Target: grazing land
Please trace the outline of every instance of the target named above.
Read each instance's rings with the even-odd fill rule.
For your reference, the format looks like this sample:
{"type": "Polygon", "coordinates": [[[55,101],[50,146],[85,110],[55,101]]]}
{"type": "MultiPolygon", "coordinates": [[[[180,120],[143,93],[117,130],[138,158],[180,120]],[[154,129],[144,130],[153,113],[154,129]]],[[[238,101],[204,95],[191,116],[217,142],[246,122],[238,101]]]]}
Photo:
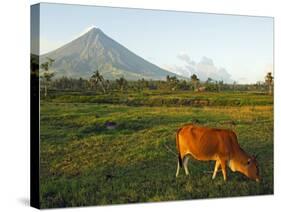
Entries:
{"type": "Polygon", "coordinates": [[[87,92],[50,92],[50,96],[41,99],[40,127],[41,131],[40,154],[40,199],[42,208],[93,205],[100,205],[158,201],[179,200],[254,195],[273,194],[273,97],[265,94],[242,92],[205,92],[199,93],[180,91],[169,92],[159,91],[127,92],[113,92],[106,94],[87,92]],[[227,182],[223,181],[222,173],[220,171],[215,180],[211,180],[214,162],[203,162],[192,160],[189,164],[190,176],[185,176],[184,171],[180,171],[179,177],[175,178],[177,159],[175,143],[175,131],[185,123],[193,123],[213,127],[233,129],[237,133],[240,145],[244,150],[251,154],[258,154],[258,160],[262,181],[258,183],[250,180],[238,173],[233,173],[228,169],[229,178],[227,182]],[[114,124],[109,129],[107,123],[114,124]]]}

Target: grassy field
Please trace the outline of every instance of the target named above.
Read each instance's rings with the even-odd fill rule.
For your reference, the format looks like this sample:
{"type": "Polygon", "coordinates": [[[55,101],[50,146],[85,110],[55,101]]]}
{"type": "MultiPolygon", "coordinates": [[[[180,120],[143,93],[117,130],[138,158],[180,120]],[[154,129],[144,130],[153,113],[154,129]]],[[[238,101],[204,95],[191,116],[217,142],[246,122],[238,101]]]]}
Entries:
{"type": "Polygon", "coordinates": [[[169,91],[156,90],[148,91],[145,91],[138,92],[113,92],[104,94],[100,94],[96,95],[94,92],[82,92],[60,91],[52,92],[49,101],[63,103],[88,103],[121,104],[131,106],[230,106],[261,105],[273,105],[273,99],[266,95],[262,93],[240,92],[222,92],[218,93],[212,92],[207,93],[203,92],[196,92],[198,93],[183,91],[175,91],[177,92],[169,91]]]}
{"type": "Polygon", "coordinates": [[[112,204],[206,198],[267,194],[273,194],[273,102],[272,97],[260,94],[236,93],[218,94],[204,93],[198,94],[181,92],[172,94],[147,92],[140,95],[129,93],[112,95],[116,102],[110,102],[110,95],[99,95],[72,93],[56,95],[49,99],[41,101],[41,141],[40,178],[41,208],[57,207],[112,204]],[[220,171],[215,180],[211,180],[214,163],[191,160],[189,167],[191,175],[187,177],[182,169],[178,178],[175,178],[177,160],[175,144],[175,132],[181,125],[191,122],[208,126],[233,129],[238,135],[239,142],[242,148],[252,154],[260,153],[258,159],[262,181],[258,183],[247,179],[239,173],[232,173],[228,168],[229,180],[224,182],[220,171]],[[207,100],[209,104],[179,104],[178,100],[170,104],[165,104],[169,99],[188,99],[207,100]],[[108,129],[104,124],[109,121],[117,123],[116,129],[108,129]],[[157,103],[151,104],[156,97],[157,103]],[[232,104],[234,100],[238,104],[232,104]],[[162,106],[157,102],[163,102],[162,106]]]}

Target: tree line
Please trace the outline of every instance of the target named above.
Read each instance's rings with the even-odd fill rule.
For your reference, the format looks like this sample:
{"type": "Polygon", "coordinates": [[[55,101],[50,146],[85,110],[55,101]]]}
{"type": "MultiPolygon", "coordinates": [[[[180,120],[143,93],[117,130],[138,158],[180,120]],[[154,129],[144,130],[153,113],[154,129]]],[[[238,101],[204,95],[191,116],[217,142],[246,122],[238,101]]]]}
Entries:
{"type": "Polygon", "coordinates": [[[189,80],[178,79],[176,76],[166,76],[166,80],[152,80],[140,79],[136,81],[129,81],[123,77],[113,80],[106,80],[98,70],[94,71],[91,77],[87,79],[81,78],[77,79],[64,76],[63,77],[54,79],[55,73],[50,70],[54,60],[48,57],[46,62],[40,65],[41,70],[40,73],[41,91],[46,97],[48,94],[48,89],[57,90],[89,91],[105,93],[113,91],[118,91],[122,92],[126,91],[157,90],[176,91],[178,90],[187,91],[202,92],[206,91],[210,92],[233,91],[253,91],[268,92],[271,96],[273,92],[273,77],[271,72],[268,72],[264,82],[258,82],[254,84],[238,84],[234,82],[230,84],[220,80],[209,78],[205,81],[201,81],[196,74],[191,75],[189,80]]]}

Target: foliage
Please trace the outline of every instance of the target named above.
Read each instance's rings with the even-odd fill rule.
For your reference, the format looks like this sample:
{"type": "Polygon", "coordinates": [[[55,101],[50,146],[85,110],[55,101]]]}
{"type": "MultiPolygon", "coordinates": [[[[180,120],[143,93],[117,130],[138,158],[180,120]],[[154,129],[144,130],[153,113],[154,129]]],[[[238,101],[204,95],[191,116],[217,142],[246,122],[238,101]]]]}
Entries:
{"type": "Polygon", "coordinates": [[[265,82],[268,86],[268,89],[269,95],[272,95],[273,90],[272,85],[273,87],[273,77],[271,72],[268,72],[265,78],[265,82]]]}
{"type": "Polygon", "coordinates": [[[120,90],[121,91],[122,91],[126,88],[128,83],[124,77],[120,77],[122,78],[116,79],[116,82],[120,90]]]}
{"type": "Polygon", "coordinates": [[[42,73],[41,75],[42,83],[45,89],[44,96],[47,97],[48,89],[49,86],[52,78],[54,77],[54,72],[52,72],[50,71],[50,67],[51,67],[55,60],[51,59],[52,58],[47,58],[47,62],[41,64],[40,67],[42,69],[41,73],[42,73]]]}
{"type": "Polygon", "coordinates": [[[92,88],[97,89],[98,84],[102,89],[103,93],[105,93],[106,92],[105,87],[105,82],[103,76],[99,73],[98,69],[90,78],[90,83],[92,87],[92,88]]]}
{"type": "Polygon", "coordinates": [[[199,81],[200,81],[196,74],[194,74],[190,77],[191,79],[191,81],[193,85],[193,90],[196,90],[198,86],[199,81]]]}
{"type": "Polygon", "coordinates": [[[205,88],[204,91],[213,92],[239,91],[266,92],[269,86],[264,83],[258,82],[255,84],[244,85],[235,83],[227,84],[222,81],[207,80],[206,82],[200,82],[200,88],[198,80],[195,86],[193,81],[185,80],[180,80],[174,77],[167,76],[166,81],[156,80],[149,80],[141,79],[137,81],[129,81],[122,77],[118,79],[114,80],[105,80],[99,72],[97,75],[96,71],[91,78],[87,79],[79,78],[80,79],[73,78],[63,77],[52,80],[49,85],[50,89],[55,90],[61,90],[84,91],[92,91],[106,93],[110,93],[116,91],[136,91],[157,90],[162,92],[175,91],[192,91],[196,90],[195,87],[199,89],[201,88],[205,88]]]}
{"type": "Polygon", "coordinates": [[[245,92],[219,92],[221,93],[213,92],[197,92],[195,93],[191,91],[172,91],[150,90],[135,92],[125,91],[127,92],[112,91],[106,94],[89,91],[78,91],[80,92],[72,91],[55,91],[50,91],[50,96],[49,101],[51,102],[76,103],[74,102],[93,103],[100,103],[121,104],[131,106],[176,106],[180,107],[185,106],[194,106],[198,107],[207,106],[239,106],[266,105],[273,105],[273,98],[263,93],[245,92]]]}

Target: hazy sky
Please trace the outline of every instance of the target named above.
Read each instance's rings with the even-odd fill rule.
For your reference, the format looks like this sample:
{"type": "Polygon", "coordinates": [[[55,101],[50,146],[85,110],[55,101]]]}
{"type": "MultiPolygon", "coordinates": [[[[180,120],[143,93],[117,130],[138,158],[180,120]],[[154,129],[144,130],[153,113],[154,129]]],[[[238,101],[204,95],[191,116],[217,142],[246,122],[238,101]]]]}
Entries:
{"type": "Polygon", "coordinates": [[[265,72],[273,70],[273,18],[263,17],[238,16],[197,13],[163,11],[151,10],[129,9],[99,7],[56,4],[45,4],[41,4],[40,15],[40,54],[45,53],[55,49],[78,37],[90,27],[95,26],[99,28],[110,37],[145,59],[167,70],[182,74],[189,75],[194,72],[203,80],[208,76],[215,78],[219,77],[223,80],[229,82],[233,80],[243,83],[255,82],[259,80],[264,80],[265,72]]]}

